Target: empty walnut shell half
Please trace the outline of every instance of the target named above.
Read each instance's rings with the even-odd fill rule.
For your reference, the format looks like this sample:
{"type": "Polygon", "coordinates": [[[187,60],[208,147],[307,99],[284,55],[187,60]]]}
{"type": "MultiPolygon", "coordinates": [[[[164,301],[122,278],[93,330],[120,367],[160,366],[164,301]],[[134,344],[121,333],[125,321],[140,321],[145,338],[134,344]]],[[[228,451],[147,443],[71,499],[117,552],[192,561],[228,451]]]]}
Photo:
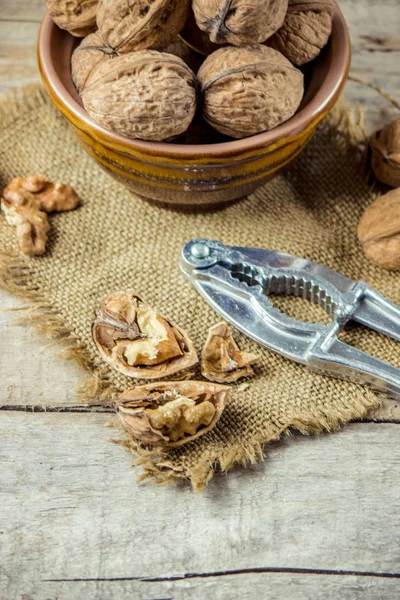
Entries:
{"type": "Polygon", "coordinates": [[[83,37],[95,31],[96,29],[96,16],[98,0],[46,0],[47,9],[50,15],[58,27],[66,30],[73,35],[77,37],[83,37]]]}
{"type": "Polygon", "coordinates": [[[127,376],[143,379],[158,379],[171,375],[196,364],[198,360],[194,346],[185,331],[170,322],[144,302],[131,290],[114,292],[107,296],[103,302],[92,325],[92,333],[94,341],[100,354],[105,361],[118,371],[127,376]]]}
{"type": "Polygon", "coordinates": [[[191,441],[208,432],[215,426],[221,415],[228,400],[229,394],[229,387],[220,385],[190,380],[192,381],[160,382],[135,387],[123,393],[116,401],[118,415],[125,429],[136,439],[147,444],[156,444],[171,447],[176,447],[191,441]]]}
{"type": "Polygon", "coordinates": [[[101,34],[106,44],[119,53],[126,53],[143,49],[157,49],[161,48],[173,40],[182,29],[188,16],[190,0],[100,0],[97,15],[97,23],[101,34]]]}
{"type": "Polygon", "coordinates": [[[371,167],[377,179],[383,183],[391,187],[400,187],[400,119],[386,125],[381,131],[375,133],[370,140],[371,156],[371,167]]]}
{"type": "Polygon", "coordinates": [[[221,383],[229,383],[234,382],[241,378],[253,375],[254,371],[250,365],[258,360],[258,356],[247,352],[241,352],[232,335],[230,327],[224,321],[210,328],[208,336],[201,357],[201,369],[202,375],[211,381],[215,381],[221,383]]]}
{"type": "Polygon", "coordinates": [[[365,211],[360,220],[357,233],[365,253],[371,261],[380,266],[389,270],[400,270],[400,188],[397,188],[380,197],[371,204],[365,211]]]}
{"type": "Polygon", "coordinates": [[[208,33],[210,39],[213,43],[222,44],[229,44],[240,46],[263,42],[281,27],[288,7],[288,0],[193,0],[193,9],[198,27],[208,33]]]}
{"type": "Polygon", "coordinates": [[[332,32],[333,4],[333,0],[289,0],[288,11],[282,26],[272,37],[267,40],[267,45],[272,47],[279,51],[289,60],[295,65],[300,66],[305,64],[315,59],[320,53],[327,43],[332,32]]]}
{"type": "Polygon", "coordinates": [[[244,138],[273,128],[290,118],[296,111],[301,101],[304,91],[303,74],[297,69],[277,50],[261,45],[238,48],[230,46],[219,49],[207,58],[198,72],[198,79],[201,85],[203,118],[213,127],[222,133],[234,138],[244,138]]]}

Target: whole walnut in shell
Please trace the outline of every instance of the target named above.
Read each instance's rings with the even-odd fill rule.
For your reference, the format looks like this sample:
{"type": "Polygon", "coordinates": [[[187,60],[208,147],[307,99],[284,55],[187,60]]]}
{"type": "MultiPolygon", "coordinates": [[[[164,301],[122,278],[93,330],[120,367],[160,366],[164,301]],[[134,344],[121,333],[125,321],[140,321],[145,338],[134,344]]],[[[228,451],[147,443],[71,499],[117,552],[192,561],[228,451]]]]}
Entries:
{"type": "Polygon", "coordinates": [[[96,15],[98,4],[98,0],[46,0],[47,9],[50,15],[58,27],[67,31],[73,35],[79,37],[83,37],[96,30],[96,15]]]}
{"type": "Polygon", "coordinates": [[[117,55],[109,47],[105,46],[98,31],[85,37],[77,48],[73,51],[71,62],[71,72],[73,81],[78,92],[81,94],[92,71],[100,62],[109,60],[117,55]]]}
{"type": "Polygon", "coordinates": [[[180,134],[187,130],[196,112],[196,84],[193,72],[179,57],[151,50],[144,50],[125,55],[117,56],[110,61],[101,61],[92,71],[82,92],[81,97],[85,108],[94,121],[104,128],[132,138],[160,141],[180,134]]]}
{"type": "Polygon", "coordinates": [[[144,302],[131,290],[113,292],[105,298],[92,325],[92,333],[93,339],[102,358],[115,369],[127,376],[145,379],[156,379],[171,375],[192,366],[198,362],[197,355],[192,342],[186,332],[166,319],[144,302]]]}
{"type": "Polygon", "coordinates": [[[206,382],[188,380],[190,381],[160,382],[136,387],[123,393],[116,401],[118,415],[125,429],[135,438],[147,444],[156,444],[168,447],[176,447],[191,441],[211,430],[216,425],[228,400],[229,394],[229,388],[225,386],[206,382]]]}
{"type": "Polygon", "coordinates": [[[370,260],[380,266],[390,270],[400,270],[400,188],[397,188],[380,197],[371,204],[365,211],[360,221],[357,232],[364,251],[370,260]]]}
{"type": "Polygon", "coordinates": [[[319,54],[321,50],[327,43],[332,31],[333,5],[333,0],[320,0],[316,1],[304,0],[289,0],[288,10],[282,27],[268,40],[267,45],[272,47],[279,51],[295,65],[300,66],[305,64],[315,59],[319,54]]]}
{"type": "Polygon", "coordinates": [[[388,124],[380,131],[374,134],[370,141],[370,147],[372,152],[371,157],[371,167],[377,179],[389,186],[396,187],[400,187],[400,119],[388,124]]]}
{"type": "Polygon", "coordinates": [[[207,58],[198,72],[198,79],[201,85],[203,104],[203,116],[208,123],[222,133],[235,138],[242,138],[271,129],[290,118],[296,111],[301,101],[304,91],[303,74],[290,63],[282,54],[265,46],[260,45],[244,48],[227,47],[219,49],[207,58]]]}
{"type": "Polygon", "coordinates": [[[288,5],[288,0],[193,0],[193,9],[198,27],[202,30],[207,32],[211,41],[218,44],[230,44],[238,46],[264,42],[282,26],[288,5]]]}
{"type": "Polygon", "coordinates": [[[97,25],[106,44],[119,53],[126,53],[143,49],[159,49],[175,39],[177,35],[182,29],[188,15],[190,0],[100,0],[97,13],[97,25]]]}

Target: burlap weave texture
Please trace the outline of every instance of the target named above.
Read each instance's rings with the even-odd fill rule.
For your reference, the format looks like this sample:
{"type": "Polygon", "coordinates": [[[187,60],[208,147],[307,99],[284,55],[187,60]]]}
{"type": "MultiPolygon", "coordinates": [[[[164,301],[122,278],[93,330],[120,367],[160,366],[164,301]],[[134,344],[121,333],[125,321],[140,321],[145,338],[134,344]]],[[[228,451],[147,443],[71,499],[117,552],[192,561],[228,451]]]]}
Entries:
{"type": "MultiPolygon", "coordinates": [[[[381,270],[365,258],[356,239],[356,226],[362,210],[371,202],[371,195],[362,172],[359,152],[349,142],[346,127],[331,119],[322,124],[308,147],[286,172],[247,199],[218,212],[191,214],[164,209],[137,199],[103,172],[81,148],[68,125],[39,88],[29,88],[2,102],[0,109],[0,184],[4,187],[14,176],[43,172],[51,179],[72,184],[83,202],[78,211],[50,216],[51,229],[47,253],[42,257],[26,258],[19,255],[14,230],[1,218],[2,275],[4,287],[30,300],[39,309],[30,316],[44,331],[62,335],[71,342],[71,352],[95,375],[98,385],[91,390],[95,396],[130,387],[134,381],[117,374],[99,360],[90,335],[93,313],[104,296],[115,289],[132,288],[169,318],[187,330],[200,353],[209,327],[219,319],[179,272],[178,261],[183,244],[194,236],[218,239],[227,244],[237,244],[274,249],[305,257],[342,272],[353,279],[362,279],[398,303],[400,295],[400,275],[381,270]]],[[[255,376],[245,391],[233,385],[231,401],[215,430],[192,443],[163,455],[126,443],[138,456],[146,474],[161,482],[179,478],[190,478],[196,488],[205,485],[217,466],[225,469],[236,463],[260,458],[263,443],[276,439],[290,428],[310,433],[336,429],[351,419],[363,417],[369,408],[378,405],[378,398],[365,388],[319,375],[266,350],[235,333],[239,346],[260,355],[255,376]]],[[[350,328],[344,339],[399,366],[399,353],[394,341],[374,333],[363,334],[361,328],[350,328]]],[[[278,298],[275,303],[293,316],[319,320],[322,310],[305,302],[278,298]]]]}

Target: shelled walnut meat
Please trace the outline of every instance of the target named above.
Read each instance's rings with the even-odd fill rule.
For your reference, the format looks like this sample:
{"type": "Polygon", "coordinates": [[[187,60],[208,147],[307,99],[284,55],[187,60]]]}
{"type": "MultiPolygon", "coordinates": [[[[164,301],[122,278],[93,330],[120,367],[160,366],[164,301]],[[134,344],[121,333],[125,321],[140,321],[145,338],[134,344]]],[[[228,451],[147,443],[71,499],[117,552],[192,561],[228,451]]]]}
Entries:
{"type": "Polygon", "coordinates": [[[196,86],[194,74],[188,66],[179,57],[151,50],[143,50],[115,57],[110,61],[100,62],[92,71],[81,94],[84,107],[97,124],[105,128],[128,137],[149,140],[161,141],[185,132],[189,126],[196,112],[196,86]]]}
{"type": "Polygon", "coordinates": [[[267,45],[272,47],[279,51],[295,65],[300,66],[310,62],[318,56],[322,48],[326,46],[332,31],[333,7],[333,0],[289,0],[288,11],[282,26],[267,42],[267,45]]]}
{"type": "Polygon", "coordinates": [[[202,30],[207,32],[211,41],[218,44],[231,44],[237,46],[245,46],[251,44],[264,42],[282,26],[288,5],[288,0],[193,0],[193,9],[198,27],[202,30]]]}
{"type": "Polygon", "coordinates": [[[46,213],[67,211],[75,209],[79,202],[78,195],[70,186],[59,183],[54,184],[43,175],[29,175],[25,177],[17,177],[4,189],[1,200],[1,208],[5,214],[7,222],[16,226],[17,239],[21,251],[27,255],[41,255],[45,252],[48,232],[50,227],[46,213]]]}
{"type": "Polygon", "coordinates": [[[73,52],[71,60],[71,75],[77,91],[81,94],[86,85],[88,79],[93,70],[99,63],[108,61],[118,55],[111,49],[104,44],[98,31],[90,34],[83,39],[78,47],[73,52]]]}
{"type": "Polygon", "coordinates": [[[230,327],[224,321],[210,328],[208,336],[201,357],[201,369],[202,375],[211,381],[215,381],[221,383],[229,383],[234,382],[243,377],[251,376],[255,373],[250,365],[258,360],[258,356],[247,352],[241,352],[232,335],[230,327]]]}
{"type": "Polygon", "coordinates": [[[303,74],[290,63],[282,54],[271,48],[261,45],[239,48],[230,46],[219,49],[207,58],[198,72],[198,79],[201,85],[203,116],[208,123],[223,134],[236,138],[242,138],[272,129],[287,120],[296,112],[304,93],[303,74]]]}
{"type": "Polygon", "coordinates": [[[185,331],[169,321],[144,302],[131,290],[114,292],[107,296],[103,302],[92,325],[92,333],[94,341],[100,354],[105,361],[118,371],[130,377],[145,379],[156,379],[168,376],[190,367],[199,361],[193,344],[185,331]]]}
{"type": "Polygon", "coordinates": [[[381,131],[375,133],[370,140],[371,156],[371,167],[377,179],[383,183],[391,187],[400,187],[400,119],[387,124],[381,131]]]}
{"type": "Polygon", "coordinates": [[[136,387],[123,393],[117,400],[117,409],[118,415],[125,429],[136,439],[147,444],[156,444],[168,447],[176,447],[191,441],[208,432],[215,426],[220,417],[229,398],[229,388],[225,386],[199,381],[160,382],[136,387]]]}
{"type": "Polygon", "coordinates": [[[66,30],[73,35],[79,37],[83,37],[96,30],[96,16],[98,4],[98,0],[46,0],[47,9],[54,22],[62,29],[66,30]]]}
{"type": "Polygon", "coordinates": [[[97,13],[97,24],[105,44],[118,53],[126,53],[143,49],[159,49],[175,39],[184,26],[189,10],[190,0],[100,0],[97,13]]]}
{"type": "Polygon", "coordinates": [[[373,262],[382,267],[391,270],[400,270],[400,188],[396,188],[374,201],[365,211],[360,221],[358,228],[358,237],[365,253],[373,262]]]}

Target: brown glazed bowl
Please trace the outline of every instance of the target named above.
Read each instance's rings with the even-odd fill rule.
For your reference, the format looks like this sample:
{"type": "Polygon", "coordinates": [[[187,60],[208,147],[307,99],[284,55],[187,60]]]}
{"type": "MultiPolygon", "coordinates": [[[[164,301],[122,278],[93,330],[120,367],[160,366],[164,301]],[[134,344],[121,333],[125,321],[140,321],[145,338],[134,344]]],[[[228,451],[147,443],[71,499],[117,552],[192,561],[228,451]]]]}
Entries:
{"type": "Polygon", "coordinates": [[[184,205],[216,204],[244,197],[262,185],[297,156],[309,141],[318,123],[329,113],[339,96],[347,78],[351,52],[348,31],[341,11],[336,6],[333,22],[333,31],[328,45],[310,67],[305,95],[297,113],[286,122],[270,131],[244,139],[211,144],[188,144],[149,142],[132,139],[107,131],[95,123],[85,111],[73,84],[70,69],[71,55],[79,40],[57,27],[47,14],[43,21],[38,40],[38,60],[42,79],[53,102],[70,123],[84,149],[114,177],[140,196],[160,202],[184,205]]]}

